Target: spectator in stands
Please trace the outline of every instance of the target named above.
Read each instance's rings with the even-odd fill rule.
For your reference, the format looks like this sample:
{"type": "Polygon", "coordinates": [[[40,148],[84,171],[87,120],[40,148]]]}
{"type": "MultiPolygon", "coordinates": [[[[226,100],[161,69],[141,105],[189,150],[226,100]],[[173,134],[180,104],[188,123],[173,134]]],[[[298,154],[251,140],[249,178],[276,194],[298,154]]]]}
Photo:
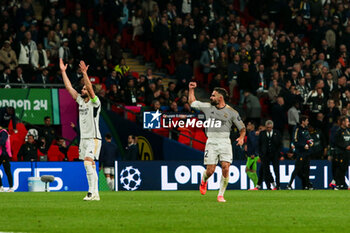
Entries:
{"type": "Polygon", "coordinates": [[[247,90],[245,91],[244,92],[244,100],[246,115],[248,121],[253,122],[254,122],[254,124],[258,125],[260,124],[261,112],[261,106],[258,98],[247,90]]]}
{"type": "Polygon", "coordinates": [[[48,76],[49,72],[46,68],[42,70],[41,73],[39,73],[36,77],[36,83],[40,84],[44,84],[41,86],[44,88],[46,88],[46,83],[47,85],[50,81],[48,76]]]}
{"type": "Polygon", "coordinates": [[[153,82],[152,81],[149,85],[148,89],[146,90],[145,97],[145,102],[148,106],[149,105],[153,102],[152,101],[159,98],[161,94],[161,91],[158,89],[157,88],[155,83],[153,82]]]}
{"type": "MultiPolygon", "coordinates": [[[[186,57],[188,57],[188,53],[183,49],[183,43],[182,41],[178,41],[176,45],[176,51],[174,53],[175,66],[177,66],[181,63],[185,61],[186,57]]],[[[216,59],[218,59],[219,54],[214,54],[217,55],[216,59]]],[[[204,59],[203,62],[207,62],[208,64],[207,60],[204,59]]]]}
{"type": "Polygon", "coordinates": [[[113,41],[111,45],[111,52],[112,60],[112,64],[119,64],[122,57],[122,51],[120,43],[121,41],[121,37],[120,35],[116,35],[114,40],[113,41]]]}
{"type": "Polygon", "coordinates": [[[153,100],[151,105],[152,109],[152,111],[161,111],[160,107],[161,107],[160,101],[158,100],[153,100]]]}
{"type": "Polygon", "coordinates": [[[133,35],[132,39],[135,40],[136,36],[141,36],[143,33],[143,22],[144,20],[143,13],[142,9],[139,9],[135,12],[137,13],[133,15],[132,20],[133,31],[133,35]]]}
{"type": "MultiPolygon", "coordinates": [[[[13,192],[13,179],[11,171],[10,160],[12,157],[11,147],[10,142],[9,133],[3,127],[1,123],[0,125],[0,166],[3,165],[5,173],[6,173],[9,185],[9,189],[8,192],[13,192]]],[[[0,192],[4,192],[1,175],[0,178],[0,192]]]]}
{"type": "Polygon", "coordinates": [[[124,79],[128,73],[130,69],[130,67],[126,65],[126,62],[124,58],[123,57],[120,61],[120,63],[114,67],[114,69],[117,73],[117,74],[120,78],[121,80],[125,80],[124,79]]]}
{"type": "Polygon", "coordinates": [[[200,64],[202,65],[203,69],[203,73],[204,73],[206,77],[205,76],[204,82],[207,83],[208,81],[208,74],[212,72],[215,72],[217,67],[216,67],[219,56],[218,51],[214,49],[214,43],[210,42],[212,43],[209,43],[208,48],[207,50],[202,52],[202,54],[200,58],[200,64]]]}
{"type": "Polygon", "coordinates": [[[153,76],[153,72],[151,68],[147,68],[146,73],[146,77],[148,81],[148,83],[155,82],[155,77],[153,76]]]}
{"type": "Polygon", "coordinates": [[[188,83],[192,80],[193,76],[193,69],[189,62],[189,57],[186,57],[183,62],[176,67],[175,75],[177,79],[177,84],[176,86],[178,91],[182,90],[184,88],[188,87],[188,83]]]}
{"type": "Polygon", "coordinates": [[[155,42],[160,45],[161,44],[165,41],[169,41],[170,37],[170,32],[168,24],[166,17],[162,16],[164,17],[161,17],[160,23],[158,24],[157,25],[154,30],[155,30],[155,34],[157,35],[155,38],[155,42]]]}
{"type": "Polygon", "coordinates": [[[5,67],[1,75],[0,76],[0,83],[5,83],[5,84],[0,86],[2,88],[11,88],[10,83],[12,82],[11,71],[10,67],[5,67]]]}
{"type": "Polygon", "coordinates": [[[297,87],[296,85],[296,90],[300,92],[300,96],[301,96],[303,100],[304,101],[301,103],[305,105],[307,101],[308,95],[310,91],[310,90],[306,84],[306,81],[304,77],[301,77],[299,80],[297,87]]]}
{"type": "Polygon", "coordinates": [[[308,101],[309,102],[311,106],[311,110],[313,115],[313,119],[314,119],[316,114],[320,112],[324,112],[325,111],[326,101],[322,88],[317,88],[316,91],[313,92],[309,98],[308,101]]]}
{"type": "Polygon", "coordinates": [[[165,91],[164,90],[163,79],[160,77],[158,77],[155,82],[156,86],[157,89],[161,91],[161,93],[165,91]]]}
{"type": "Polygon", "coordinates": [[[41,129],[41,131],[39,135],[41,137],[45,137],[46,141],[49,147],[51,145],[53,140],[54,140],[56,136],[56,132],[54,128],[52,127],[51,122],[51,118],[49,116],[45,116],[47,117],[44,117],[44,125],[41,129]]]}
{"type": "Polygon", "coordinates": [[[175,111],[175,113],[178,112],[179,112],[177,104],[174,100],[170,105],[169,113],[170,112],[174,113],[175,111]]]}
{"type": "Polygon", "coordinates": [[[47,153],[49,149],[48,145],[47,145],[45,137],[40,137],[38,141],[38,154],[40,153],[43,155],[39,155],[39,161],[47,161],[47,153]]]}
{"type": "Polygon", "coordinates": [[[85,50],[83,54],[84,54],[83,56],[86,61],[86,62],[91,68],[93,74],[95,75],[96,73],[96,69],[98,65],[99,61],[98,59],[98,55],[96,46],[96,42],[94,40],[90,40],[88,44],[84,50],[85,50]]]}
{"type": "Polygon", "coordinates": [[[83,59],[84,58],[84,54],[86,45],[83,40],[83,38],[81,34],[78,34],[75,39],[71,44],[70,42],[70,50],[72,54],[72,55],[75,59],[75,60],[79,61],[83,59]]]}
{"type": "Polygon", "coordinates": [[[32,36],[30,31],[26,31],[24,35],[24,39],[22,41],[19,45],[19,47],[17,50],[18,63],[23,70],[23,72],[25,75],[24,79],[27,83],[31,80],[33,73],[32,61],[34,52],[35,51],[37,50],[37,44],[32,40],[32,36]]]}
{"type": "Polygon", "coordinates": [[[22,88],[27,88],[26,82],[25,82],[23,74],[23,70],[22,70],[21,66],[18,66],[16,69],[14,76],[13,83],[20,84],[22,85],[16,86],[22,88]]]}
{"type": "Polygon", "coordinates": [[[138,146],[136,140],[136,136],[134,135],[129,135],[128,138],[128,145],[125,150],[125,160],[128,161],[135,161],[139,159],[139,151],[138,146]]]}
{"type": "Polygon", "coordinates": [[[297,102],[295,102],[293,106],[289,109],[287,113],[288,115],[288,130],[290,138],[292,138],[292,134],[297,124],[299,124],[299,103],[297,102]]]}
{"type": "Polygon", "coordinates": [[[251,80],[252,74],[249,69],[249,66],[247,62],[244,62],[242,65],[242,70],[238,74],[237,83],[240,90],[241,98],[240,103],[243,103],[244,98],[243,97],[243,90],[246,90],[251,92],[252,94],[253,92],[251,85],[252,84],[251,80]]]}
{"type": "Polygon", "coordinates": [[[276,103],[277,99],[278,95],[279,96],[281,89],[281,88],[278,84],[278,83],[277,79],[273,79],[272,84],[273,85],[269,88],[268,93],[269,99],[272,104],[275,103],[276,103]]]}
{"type": "Polygon", "coordinates": [[[170,100],[174,101],[178,96],[177,97],[176,84],[173,82],[169,82],[168,84],[168,88],[170,100]]]}
{"type": "Polygon", "coordinates": [[[64,63],[68,63],[71,56],[71,52],[69,46],[69,42],[68,38],[63,38],[61,47],[60,47],[58,51],[59,55],[59,58],[63,59],[64,63]]]}
{"type": "Polygon", "coordinates": [[[58,49],[60,48],[61,40],[60,38],[54,30],[50,30],[47,35],[43,40],[44,46],[43,45],[44,49],[46,49],[52,51],[53,54],[57,54],[58,49]]]}
{"type": "Polygon", "coordinates": [[[121,93],[116,84],[112,84],[111,87],[111,88],[108,93],[107,96],[108,99],[113,102],[120,103],[124,102],[122,93],[121,93]]]}
{"type": "Polygon", "coordinates": [[[122,84],[121,81],[120,76],[118,76],[116,71],[114,69],[109,75],[106,80],[106,88],[109,89],[110,89],[113,84],[119,86],[123,85],[122,84]]]}
{"type": "Polygon", "coordinates": [[[163,67],[165,65],[169,65],[171,61],[171,58],[172,52],[170,47],[168,41],[164,41],[163,40],[162,45],[159,52],[160,54],[161,59],[163,67]]]}
{"type": "Polygon", "coordinates": [[[237,84],[237,77],[241,70],[240,60],[240,56],[239,55],[235,53],[235,54],[233,57],[233,61],[229,63],[227,68],[228,70],[228,80],[230,92],[230,100],[233,96],[233,91],[235,87],[237,84]]]}
{"type": "Polygon", "coordinates": [[[265,71],[265,67],[262,63],[258,66],[258,70],[253,78],[253,87],[254,91],[260,95],[266,91],[268,91],[269,83],[269,78],[267,72],[265,71]]]}
{"type": "Polygon", "coordinates": [[[59,151],[64,154],[65,158],[64,157],[64,161],[68,161],[67,155],[68,149],[68,147],[67,147],[65,139],[61,137],[60,136],[57,140],[57,146],[59,147],[59,151]]]}
{"type": "Polygon", "coordinates": [[[32,65],[35,71],[41,72],[42,71],[47,68],[48,68],[49,62],[46,51],[43,47],[42,43],[38,43],[37,50],[33,51],[32,61],[32,65]]]}
{"type": "MultiPolygon", "coordinates": [[[[34,128],[30,128],[27,133],[25,137],[25,141],[28,141],[28,137],[29,135],[33,136],[35,141],[37,141],[39,139],[38,130],[34,128]]],[[[26,128],[28,128],[31,126],[27,125],[26,128]]]]}
{"type": "Polygon", "coordinates": [[[135,82],[133,78],[131,77],[130,79],[129,77],[127,83],[124,96],[125,98],[125,104],[128,105],[136,105],[137,101],[137,91],[135,86],[135,82]]]}
{"type": "Polygon", "coordinates": [[[103,166],[103,171],[105,175],[107,183],[110,189],[110,190],[114,190],[114,177],[115,173],[114,169],[115,163],[116,160],[120,160],[121,158],[119,154],[118,148],[116,144],[112,142],[112,137],[110,133],[105,134],[105,141],[102,145],[102,146],[99,159],[99,166],[100,170],[103,166]]]}
{"type": "Polygon", "coordinates": [[[35,143],[34,136],[32,135],[28,135],[28,139],[21,147],[17,155],[18,161],[37,161],[37,147],[35,143]]]}
{"type": "Polygon", "coordinates": [[[273,104],[271,111],[272,120],[274,123],[274,128],[277,130],[283,135],[286,124],[288,123],[287,118],[287,112],[285,104],[284,99],[283,97],[279,96],[275,104],[273,104]]]}
{"type": "Polygon", "coordinates": [[[11,71],[14,71],[18,64],[17,59],[17,57],[15,52],[16,51],[12,50],[10,43],[11,44],[9,40],[5,40],[3,46],[0,51],[0,71],[2,71],[7,67],[9,67],[11,71]]]}
{"type": "Polygon", "coordinates": [[[0,110],[0,125],[4,126],[4,128],[8,128],[10,121],[12,121],[13,129],[17,132],[16,128],[17,122],[16,114],[15,113],[15,109],[12,107],[7,106],[5,107],[1,107],[0,110]]]}

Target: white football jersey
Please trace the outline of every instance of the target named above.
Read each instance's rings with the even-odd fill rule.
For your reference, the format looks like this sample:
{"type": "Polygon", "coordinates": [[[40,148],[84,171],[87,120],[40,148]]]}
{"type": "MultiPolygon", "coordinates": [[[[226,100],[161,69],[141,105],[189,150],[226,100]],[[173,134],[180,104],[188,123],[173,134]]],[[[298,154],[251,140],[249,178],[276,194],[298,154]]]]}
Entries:
{"type": "Polygon", "coordinates": [[[78,103],[79,107],[79,114],[80,134],[80,138],[83,139],[101,139],[101,136],[99,128],[99,117],[101,109],[101,103],[98,97],[96,95],[96,101],[94,102],[90,99],[86,104],[85,102],[81,95],[78,95],[76,102],[78,103]]]}
{"type": "Polygon", "coordinates": [[[194,101],[190,106],[201,111],[205,114],[206,120],[212,119],[217,121],[217,120],[221,121],[221,127],[217,128],[213,127],[206,128],[206,132],[208,139],[223,138],[229,138],[232,125],[235,124],[239,131],[243,128],[245,128],[245,126],[239,115],[237,111],[226,104],[224,108],[219,109],[209,103],[206,103],[198,101],[194,101]]]}

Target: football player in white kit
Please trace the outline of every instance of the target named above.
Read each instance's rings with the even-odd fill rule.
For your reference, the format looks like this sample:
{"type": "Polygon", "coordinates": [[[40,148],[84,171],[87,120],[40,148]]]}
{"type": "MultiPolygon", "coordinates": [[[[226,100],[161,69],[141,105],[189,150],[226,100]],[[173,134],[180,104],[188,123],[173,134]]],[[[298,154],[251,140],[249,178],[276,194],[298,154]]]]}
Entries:
{"type": "Polygon", "coordinates": [[[99,201],[100,199],[98,189],[98,177],[94,160],[99,160],[99,156],[101,147],[101,135],[99,129],[99,116],[101,109],[101,104],[99,98],[95,94],[91,83],[88,77],[87,72],[88,68],[82,60],[79,65],[83,74],[83,81],[84,85],[80,94],[73,88],[69,79],[66,73],[67,63],[65,66],[61,58],[60,61],[60,67],[64,83],[66,88],[75,101],[79,104],[79,116],[80,132],[81,138],[79,148],[79,158],[84,160],[84,164],[89,187],[88,193],[83,200],[88,201],[93,201],[91,200],[99,201]]]}
{"type": "Polygon", "coordinates": [[[227,202],[224,198],[224,193],[228,184],[229,178],[229,168],[233,158],[232,151],[232,146],[230,138],[230,133],[232,125],[234,123],[240,132],[240,136],[237,139],[237,145],[241,146],[243,145],[246,132],[245,126],[236,110],[225,104],[225,100],[228,96],[227,91],[222,88],[215,88],[210,97],[210,103],[204,103],[196,100],[194,93],[194,89],[198,86],[195,82],[189,82],[189,102],[192,108],[200,110],[204,113],[207,120],[211,119],[212,120],[221,121],[221,127],[217,128],[212,127],[206,128],[207,137],[208,137],[205,148],[204,159],[204,164],[206,165],[206,169],[203,174],[200,186],[200,191],[203,196],[207,190],[207,181],[214,172],[217,164],[219,161],[221,163],[222,171],[222,175],[220,183],[220,189],[217,198],[218,202],[227,202]]]}

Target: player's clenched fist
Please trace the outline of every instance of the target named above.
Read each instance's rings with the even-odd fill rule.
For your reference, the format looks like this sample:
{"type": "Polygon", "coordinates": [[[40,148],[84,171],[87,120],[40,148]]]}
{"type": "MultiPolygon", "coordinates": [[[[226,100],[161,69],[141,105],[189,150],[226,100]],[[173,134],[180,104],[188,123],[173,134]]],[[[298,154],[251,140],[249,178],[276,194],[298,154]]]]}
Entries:
{"type": "Polygon", "coordinates": [[[189,85],[189,89],[195,89],[197,87],[197,83],[195,82],[190,82],[189,85]]]}

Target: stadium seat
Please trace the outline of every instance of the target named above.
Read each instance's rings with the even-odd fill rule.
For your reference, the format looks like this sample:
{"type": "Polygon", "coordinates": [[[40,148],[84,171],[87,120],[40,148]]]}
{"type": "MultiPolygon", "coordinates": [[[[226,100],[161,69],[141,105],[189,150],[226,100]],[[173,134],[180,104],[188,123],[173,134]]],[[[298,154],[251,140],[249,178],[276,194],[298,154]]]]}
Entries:
{"type": "Polygon", "coordinates": [[[131,76],[132,76],[137,79],[139,79],[139,73],[137,72],[131,72],[131,76]]]}
{"type": "Polygon", "coordinates": [[[133,106],[125,106],[126,109],[131,111],[125,111],[125,118],[130,121],[136,122],[136,114],[140,113],[141,109],[141,107],[133,106]]]}
{"type": "Polygon", "coordinates": [[[68,161],[73,161],[79,159],[79,147],[77,146],[70,146],[67,153],[68,161]]]}
{"type": "Polygon", "coordinates": [[[200,141],[204,143],[196,142],[198,141],[193,141],[192,146],[194,148],[201,151],[204,151],[205,147],[205,144],[207,140],[207,138],[203,130],[201,129],[196,129],[194,133],[194,137],[195,139],[200,141]]]}
{"type": "Polygon", "coordinates": [[[198,67],[196,67],[194,72],[195,80],[199,82],[199,83],[203,83],[204,79],[204,76],[202,72],[201,73],[201,69],[198,65],[198,67]]]}
{"type": "Polygon", "coordinates": [[[41,161],[40,158],[41,157],[46,155],[44,154],[38,149],[37,150],[37,160],[39,161],[41,161]]]}
{"type": "Polygon", "coordinates": [[[24,139],[18,134],[13,134],[10,136],[10,140],[12,155],[12,161],[17,161],[17,155],[20,149],[24,142],[24,139]]]}
{"type": "Polygon", "coordinates": [[[99,84],[100,82],[100,81],[99,77],[95,76],[90,76],[89,78],[92,84],[99,84]]]}
{"type": "Polygon", "coordinates": [[[58,146],[56,145],[51,145],[48,151],[48,161],[63,161],[65,157],[65,155],[61,152],[60,151],[58,146]]]}
{"type": "Polygon", "coordinates": [[[124,116],[124,109],[114,104],[111,106],[111,109],[112,111],[117,113],[118,115],[123,116],[124,116]]]}
{"type": "Polygon", "coordinates": [[[189,137],[193,137],[191,130],[184,128],[178,128],[178,129],[180,132],[180,134],[178,138],[178,142],[179,142],[186,145],[190,146],[191,142],[191,139],[189,137]],[[187,135],[188,137],[186,137],[187,135]]]}

